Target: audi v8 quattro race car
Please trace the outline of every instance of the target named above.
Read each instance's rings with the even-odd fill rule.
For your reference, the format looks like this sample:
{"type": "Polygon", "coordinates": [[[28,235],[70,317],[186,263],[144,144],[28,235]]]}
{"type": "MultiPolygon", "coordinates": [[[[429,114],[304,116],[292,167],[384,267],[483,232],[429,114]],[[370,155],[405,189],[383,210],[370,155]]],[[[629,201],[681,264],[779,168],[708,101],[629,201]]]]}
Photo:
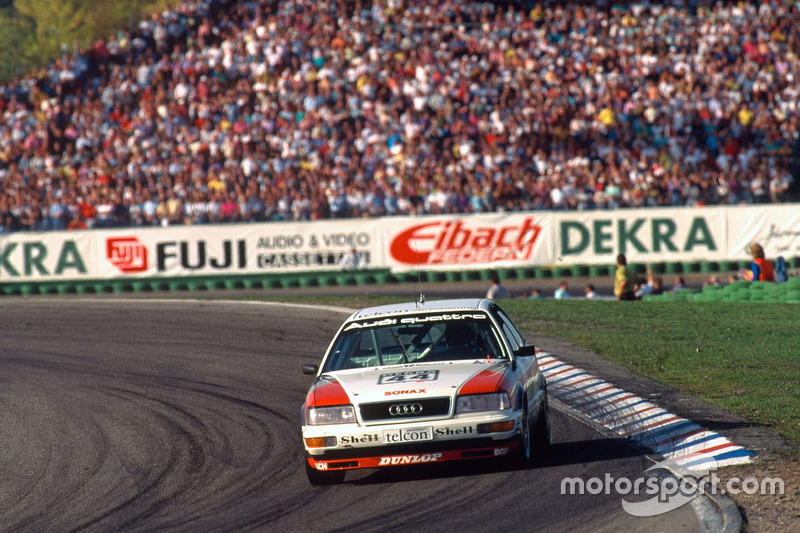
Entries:
{"type": "Polygon", "coordinates": [[[538,366],[534,349],[496,302],[486,299],[465,299],[419,302],[364,308],[351,315],[338,330],[319,365],[304,365],[304,373],[315,376],[302,409],[302,435],[306,453],[306,470],[309,481],[316,486],[343,482],[346,470],[505,456],[525,467],[545,453],[551,441],[546,381],[538,366]]]}

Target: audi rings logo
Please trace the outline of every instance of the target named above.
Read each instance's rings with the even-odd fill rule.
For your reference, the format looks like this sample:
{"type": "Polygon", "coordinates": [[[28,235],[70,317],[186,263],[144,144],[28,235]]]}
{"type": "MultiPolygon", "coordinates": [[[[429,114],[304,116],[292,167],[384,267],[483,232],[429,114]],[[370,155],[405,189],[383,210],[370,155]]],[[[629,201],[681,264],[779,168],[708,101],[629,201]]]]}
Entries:
{"type": "Polygon", "coordinates": [[[389,414],[392,416],[400,416],[417,415],[421,413],[423,409],[422,405],[418,403],[406,403],[404,404],[394,404],[389,407],[389,414]]]}

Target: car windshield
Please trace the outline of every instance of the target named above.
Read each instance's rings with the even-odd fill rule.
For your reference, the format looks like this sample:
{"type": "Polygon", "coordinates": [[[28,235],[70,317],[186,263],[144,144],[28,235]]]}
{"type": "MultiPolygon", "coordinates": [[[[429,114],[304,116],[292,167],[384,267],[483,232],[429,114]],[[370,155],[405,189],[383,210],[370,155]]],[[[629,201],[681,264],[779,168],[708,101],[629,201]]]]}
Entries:
{"type": "Polygon", "coordinates": [[[355,368],[372,367],[422,362],[439,362],[443,361],[506,358],[502,343],[495,328],[487,315],[479,313],[436,315],[416,315],[411,317],[393,318],[374,321],[352,322],[346,326],[335,341],[325,365],[325,371],[355,368]]]}

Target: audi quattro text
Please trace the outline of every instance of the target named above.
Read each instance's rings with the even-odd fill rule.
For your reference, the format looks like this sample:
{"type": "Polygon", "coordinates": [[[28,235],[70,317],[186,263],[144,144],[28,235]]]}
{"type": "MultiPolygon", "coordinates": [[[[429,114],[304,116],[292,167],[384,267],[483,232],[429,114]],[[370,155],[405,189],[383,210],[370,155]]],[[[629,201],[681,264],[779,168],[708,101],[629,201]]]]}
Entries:
{"type": "Polygon", "coordinates": [[[319,365],[304,365],[304,373],[315,376],[302,409],[302,434],[306,455],[306,470],[310,483],[317,485],[343,482],[346,470],[506,456],[525,467],[545,453],[551,441],[546,383],[536,361],[535,350],[496,302],[488,299],[421,301],[360,309],[348,318],[335,335],[319,365]]]}

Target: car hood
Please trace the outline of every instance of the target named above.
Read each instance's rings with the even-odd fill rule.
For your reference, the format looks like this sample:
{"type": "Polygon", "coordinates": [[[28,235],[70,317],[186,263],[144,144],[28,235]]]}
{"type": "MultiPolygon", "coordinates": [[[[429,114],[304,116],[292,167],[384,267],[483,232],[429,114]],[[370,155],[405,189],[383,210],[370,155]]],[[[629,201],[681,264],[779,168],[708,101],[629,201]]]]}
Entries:
{"type": "Polygon", "coordinates": [[[326,373],[339,382],[353,403],[379,402],[393,399],[435,397],[454,397],[468,382],[474,390],[473,383],[478,383],[479,389],[471,392],[493,392],[508,365],[506,361],[473,360],[439,363],[411,364],[365,369],[339,371],[326,373]]]}

